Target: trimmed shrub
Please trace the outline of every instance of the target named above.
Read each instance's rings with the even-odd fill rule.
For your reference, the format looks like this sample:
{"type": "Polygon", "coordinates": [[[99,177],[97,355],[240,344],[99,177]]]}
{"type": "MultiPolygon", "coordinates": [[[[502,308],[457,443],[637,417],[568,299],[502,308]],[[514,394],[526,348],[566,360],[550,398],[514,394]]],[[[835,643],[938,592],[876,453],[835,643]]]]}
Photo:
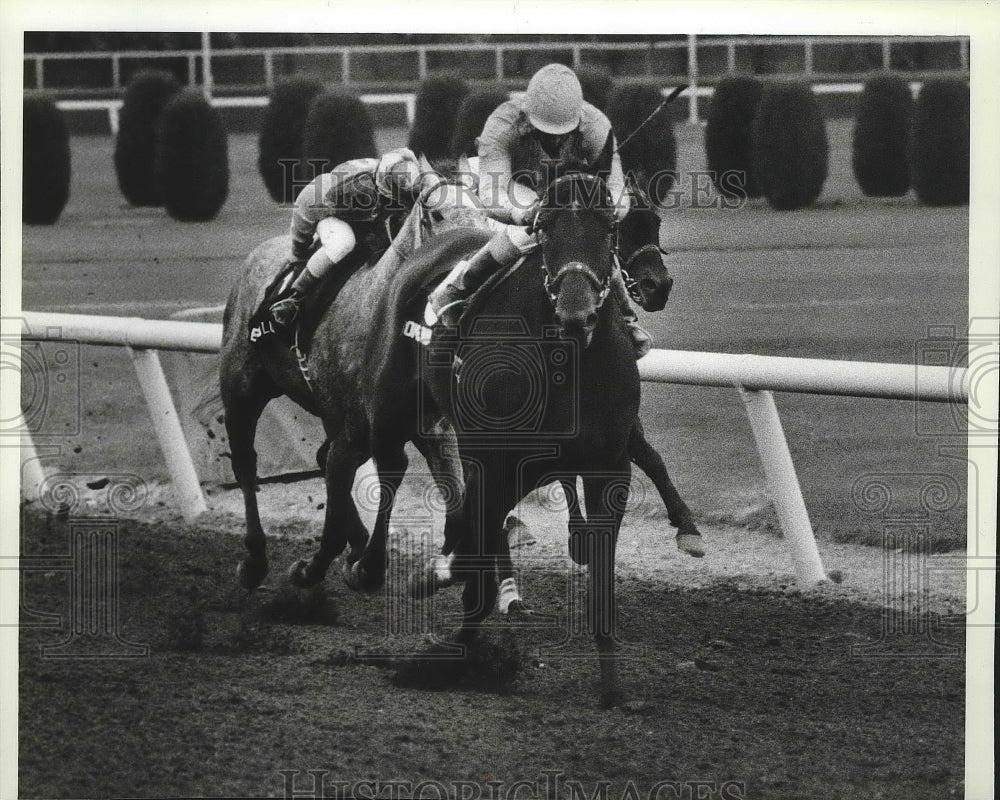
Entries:
{"type": "Polygon", "coordinates": [[[605,112],[614,86],[613,80],[605,70],[597,67],[582,67],[575,72],[581,84],[584,100],[605,112]]]}
{"type": "Polygon", "coordinates": [[[158,126],[155,165],[155,174],[164,205],[170,217],[183,221],[207,221],[213,219],[222,207],[228,195],[229,172],[227,135],[219,113],[199,92],[188,90],[176,95],[165,107],[158,126]]]}
{"type": "Polygon", "coordinates": [[[774,209],[790,210],[808,206],[819,197],[827,176],[828,166],[828,144],[824,120],[814,94],[808,85],[795,83],[775,83],[765,87],[753,128],[752,167],[763,194],[774,209]]]}
{"type": "Polygon", "coordinates": [[[68,129],[63,115],[50,100],[39,98],[25,98],[23,104],[23,148],[22,221],[29,224],[52,224],[57,221],[69,198],[71,171],[71,161],[68,129]]]}
{"type": "Polygon", "coordinates": [[[470,91],[468,85],[460,76],[440,75],[425,79],[419,89],[416,100],[414,123],[409,135],[408,147],[418,155],[422,153],[431,161],[448,157],[458,115],[461,104],[470,91]]]}
{"type": "Polygon", "coordinates": [[[302,144],[302,154],[297,177],[299,190],[322,172],[331,170],[339,164],[350,159],[372,157],[377,155],[372,117],[364,103],[355,95],[339,91],[324,93],[316,96],[311,105],[305,122],[302,144]]]}
{"type": "Polygon", "coordinates": [[[968,204],[969,200],[970,140],[970,102],[969,87],[963,80],[942,80],[926,81],[915,104],[912,148],[913,184],[920,202],[932,206],[968,204]]]}
{"type": "Polygon", "coordinates": [[[154,174],[154,159],[156,148],[156,131],[160,116],[166,104],[181,88],[180,84],[172,74],[164,71],[145,71],[137,74],[129,84],[125,92],[119,118],[119,128],[115,146],[114,161],[119,187],[126,200],[133,206],[157,206],[162,204],[154,174]]]}
{"type": "Polygon", "coordinates": [[[872,77],[866,82],[858,103],[852,148],[852,168],[857,181],[865,196],[898,197],[906,194],[911,186],[910,168],[907,155],[913,115],[913,101],[908,82],[898,75],[883,74],[872,77]]]}
{"type": "Polygon", "coordinates": [[[500,85],[471,93],[465,97],[460,106],[449,150],[452,157],[457,158],[463,154],[470,157],[477,155],[476,140],[481,133],[488,118],[497,107],[508,100],[508,92],[500,85]]]}
{"type": "Polygon", "coordinates": [[[303,133],[306,119],[312,102],[323,90],[323,83],[315,78],[304,77],[286,80],[276,86],[266,108],[259,135],[258,169],[272,200],[281,203],[292,203],[295,199],[295,168],[302,154],[303,133]]]}
{"type": "Polygon", "coordinates": [[[608,115],[621,149],[620,154],[624,171],[636,174],[646,188],[651,199],[658,204],[664,204],[676,180],[677,145],[673,129],[673,121],[670,108],[664,108],[637,133],[622,146],[622,142],[630,135],[663,100],[659,90],[646,84],[624,84],[615,89],[608,103],[608,115]]]}
{"type": "Polygon", "coordinates": [[[712,173],[712,180],[718,190],[726,196],[756,198],[762,195],[761,189],[752,165],[752,142],[753,126],[763,91],[760,81],[751,76],[735,76],[723,79],[715,88],[708,115],[705,131],[705,147],[707,166],[712,173]]]}

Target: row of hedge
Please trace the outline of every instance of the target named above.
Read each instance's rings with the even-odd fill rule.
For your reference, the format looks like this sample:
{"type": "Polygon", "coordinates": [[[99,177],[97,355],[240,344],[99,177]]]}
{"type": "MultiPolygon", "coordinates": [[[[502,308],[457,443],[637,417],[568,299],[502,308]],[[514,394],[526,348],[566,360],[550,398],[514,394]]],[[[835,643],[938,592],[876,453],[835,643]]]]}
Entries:
{"type": "MultiPolygon", "coordinates": [[[[809,205],[820,195],[827,173],[828,147],[823,116],[811,88],[805,84],[762,84],[754,77],[734,77],[722,81],[716,88],[706,126],[705,145],[708,166],[720,192],[731,196],[764,197],[777,209],[792,209],[809,205]]],[[[905,195],[913,187],[920,202],[929,205],[967,204],[969,189],[969,91],[966,83],[955,80],[927,81],[914,102],[908,82],[896,75],[875,75],[866,83],[859,100],[852,144],[852,168],[861,189],[867,196],[892,197],[905,195]]]]}
{"type": "Polygon", "coordinates": [[[114,153],[114,163],[120,191],[132,206],[163,206],[170,216],[180,221],[208,221],[216,216],[228,198],[229,182],[228,144],[227,134],[220,115],[201,94],[193,90],[184,90],[170,73],[159,71],[139,73],[130,83],[124,95],[114,153]]]}
{"type": "MultiPolygon", "coordinates": [[[[218,113],[197,92],[185,91],[168,72],[140,73],[125,93],[113,159],[121,192],[132,206],[162,206],[177,220],[213,219],[227,199],[229,178],[227,136],[218,113]]],[[[827,177],[828,148],[824,120],[812,91],[804,84],[762,84],[754,77],[725,78],[716,88],[705,130],[706,159],[720,193],[736,197],[764,197],[777,209],[801,208],[815,201],[827,177]]],[[[928,81],[915,102],[904,78],[879,74],[868,81],[860,98],[853,141],[853,171],[864,194],[871,196],[901,196],[913,186],[920,201],[930,205],[968,203],[969,169],[969,94],[967,84],[954,80],[928,81]]],[[[367,108],[355,95],[325,91],[318,79],[302,78],[279,83],[267,108],[260,133],[258,167],[272,199],[287,204],[314,175],[348,159],[375,154],[374,124],[367,108]]],[[[605,72],[581,70],[584,98],[606,111],[619,138],[624,169],[646,177],[665,176],[649,184],[656,202],[664,202],[674,180],[677,146],[670,112],[657,114],[630,138],[662,100],[659,91],[645,84],[614,85],[605,72]]],[[[460,77],[439,76],[426,80],[419,91],[408,145],[433,161],[476,152],[475,141],[490,113],[508,96],[500,85],[472,91],[460,77]]],[[[57,220],[69,196],[70,159],[67,129],[60,113],[50,101],[27,97],[24,106],[24,222],[47,224],[57,220]]]]}

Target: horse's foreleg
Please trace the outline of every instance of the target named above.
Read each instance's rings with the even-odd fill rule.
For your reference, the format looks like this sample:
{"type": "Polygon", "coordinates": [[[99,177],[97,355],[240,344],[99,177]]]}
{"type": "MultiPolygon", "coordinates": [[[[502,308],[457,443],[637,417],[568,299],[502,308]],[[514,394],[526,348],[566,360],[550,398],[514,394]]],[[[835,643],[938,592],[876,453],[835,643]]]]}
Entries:
{"type": "Polygon", "coordinates": [[[484,464],[478,462],[468,468],[465,490],[463,533],[456,546],[452,568],[454,577],[465,582],[463,594],[463,622],[457,640],[464,644],[471,642],[478,632],[480,624],[492,611],[496,603],[498,592],[495,570],[499,539],[505,514],[511,503],[505,505],[499,491],[503,483],[498,477],[489,473],[484,464]]]}
{"type": "Polygon", "coordinates": [[[408,458],[401,443],[381,452],[376,452],[373,457],[379,480],[379,505],[372,535],[361,557],[349,569],[345,567],[345,582],[352,589],[363,591],[374,591],[383,586],[387,564],[387,538],[390,519],[397,491],[405,475],[408,464],[408,458]]]}
{"type": "Polygon", "coordinates": [[[240,584],[247,589],[254,589],[262,583],[268,572],[265,535],[260,518],[256,493],[257,473],[257,456],[254,446],[256,427],[262,411],[271,398],[267,395],[239,396],[227,392],[223,394],[225,405],[225,423],[230,446],[233,473],[239,485],[244,501],[246,528],[244,543],[247,553],[238,565],[237,573],[240,584]]]}
{"type": "Polygon", "coordinates": [[[612,707],[619,699],[617,682],[615,570],[615,556],[616,542],[628,493],[630,475],[627,469],[618,477],[600,476],[584,477],[584,488],[587,516],[586,548],[589,578],[588,595],[586,606],[588,626],[594,636],[599,654],[601,674],[600,703],[603,708],[612,707]]]}
{"type": "Polygon", "coordinates": [[[677,528],[676,541],[678,549],[695,557],[702,557],[705,553],[700,532],[695,524],[692,513],[673,485],[665,465],[659,453],[646,440],[641,423],[637,420],[629,441],[629,457],[654,483],[666,508],[670,523],[677,528]]]}
{"type": "Polygon", "coordinates": [[[358,466],[357,459],[345,441],[337,438],[330,441],[326,457],[325,474],[327,497],[323,530],[319,550],[308,560],[302,559],[292,564],[289,570],[289,577],[293,585],[304,588],[322,583],[331,562],[342,553],[350,540],[353,552],[361,552],[367,537],[367,531],[359,516],[352,492],[355,474],[358,466]]]}

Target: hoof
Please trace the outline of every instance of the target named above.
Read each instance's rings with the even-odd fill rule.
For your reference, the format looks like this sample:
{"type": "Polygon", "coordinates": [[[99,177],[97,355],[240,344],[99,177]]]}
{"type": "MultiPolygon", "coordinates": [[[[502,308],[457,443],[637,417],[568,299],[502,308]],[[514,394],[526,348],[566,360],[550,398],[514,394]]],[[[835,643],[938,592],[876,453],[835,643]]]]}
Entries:
{"type": "Polygon", "coordinates": [[[623,693],[617,689],[606,690],[602,688],[599,699],[599,707],[603,710],[609,710],[625,702],[625,697],[623,693]]]}
{"type": "Polygon", "coordinates": [[[699,534],[679,533],[676,537],[677,548],[693,557],[698,558],[704,557],[705,551],[702,542],[702,538],[699,534]]]}
{"type": "Polygon", "coordinates": [[[318,573],[311,568],[312,562],[306,559],[301,559],[291,565],[288,572],[289,579],[293,586],[302,589],[310,588],[317,585],[322,582],[324,575],[318,573]]]}
{"type": "Polygon", "coordinates": [[[423,569],[411,573],[408,583],[409,596],[416,600],[422,600],[435,594],[439,589],[452,585],[455,581],[451,572],[451,556],[437,555],[430,559],[425,565],[423,569]]]}
{"type": "Polygon", "coordinates": [[[237,569],[237,577],[239,582],[242,587],[248,590],[256,589],[263,581],[268,573],[268,565],[266,559],[256,559],[246,555],[238,564],[237,569]]]}
{"type": "Polygon", "coordinates": [[[510,602],[506,610],[501,612],[507,615],[511,619],[516,620],[534,617],[534,612],[522,600],[518,599],[510,602]]]}
{"type": "Polygon", "coordinates": [[[365,592],[375,592],[382,587],[384,580],[384,574],[373,574],[364,568],[360,560],[350,564],[345,562],[343,568],[343,576],[345,584],[354,591],[365,592]]]}

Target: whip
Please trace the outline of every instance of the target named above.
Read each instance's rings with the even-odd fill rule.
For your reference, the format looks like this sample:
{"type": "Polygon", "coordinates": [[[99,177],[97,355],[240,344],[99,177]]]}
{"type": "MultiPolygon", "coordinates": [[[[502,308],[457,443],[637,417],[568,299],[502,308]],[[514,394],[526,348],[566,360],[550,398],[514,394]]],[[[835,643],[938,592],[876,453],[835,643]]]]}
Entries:
{"type": "Polygon", "coordinates": [[[668,105],[675,101],[680,94],[689,87],[685,84],[674,88],[669,95],[624,139],[619,143],[615,150],[615,153],[619,152],[642,128],[668,105]]]}

